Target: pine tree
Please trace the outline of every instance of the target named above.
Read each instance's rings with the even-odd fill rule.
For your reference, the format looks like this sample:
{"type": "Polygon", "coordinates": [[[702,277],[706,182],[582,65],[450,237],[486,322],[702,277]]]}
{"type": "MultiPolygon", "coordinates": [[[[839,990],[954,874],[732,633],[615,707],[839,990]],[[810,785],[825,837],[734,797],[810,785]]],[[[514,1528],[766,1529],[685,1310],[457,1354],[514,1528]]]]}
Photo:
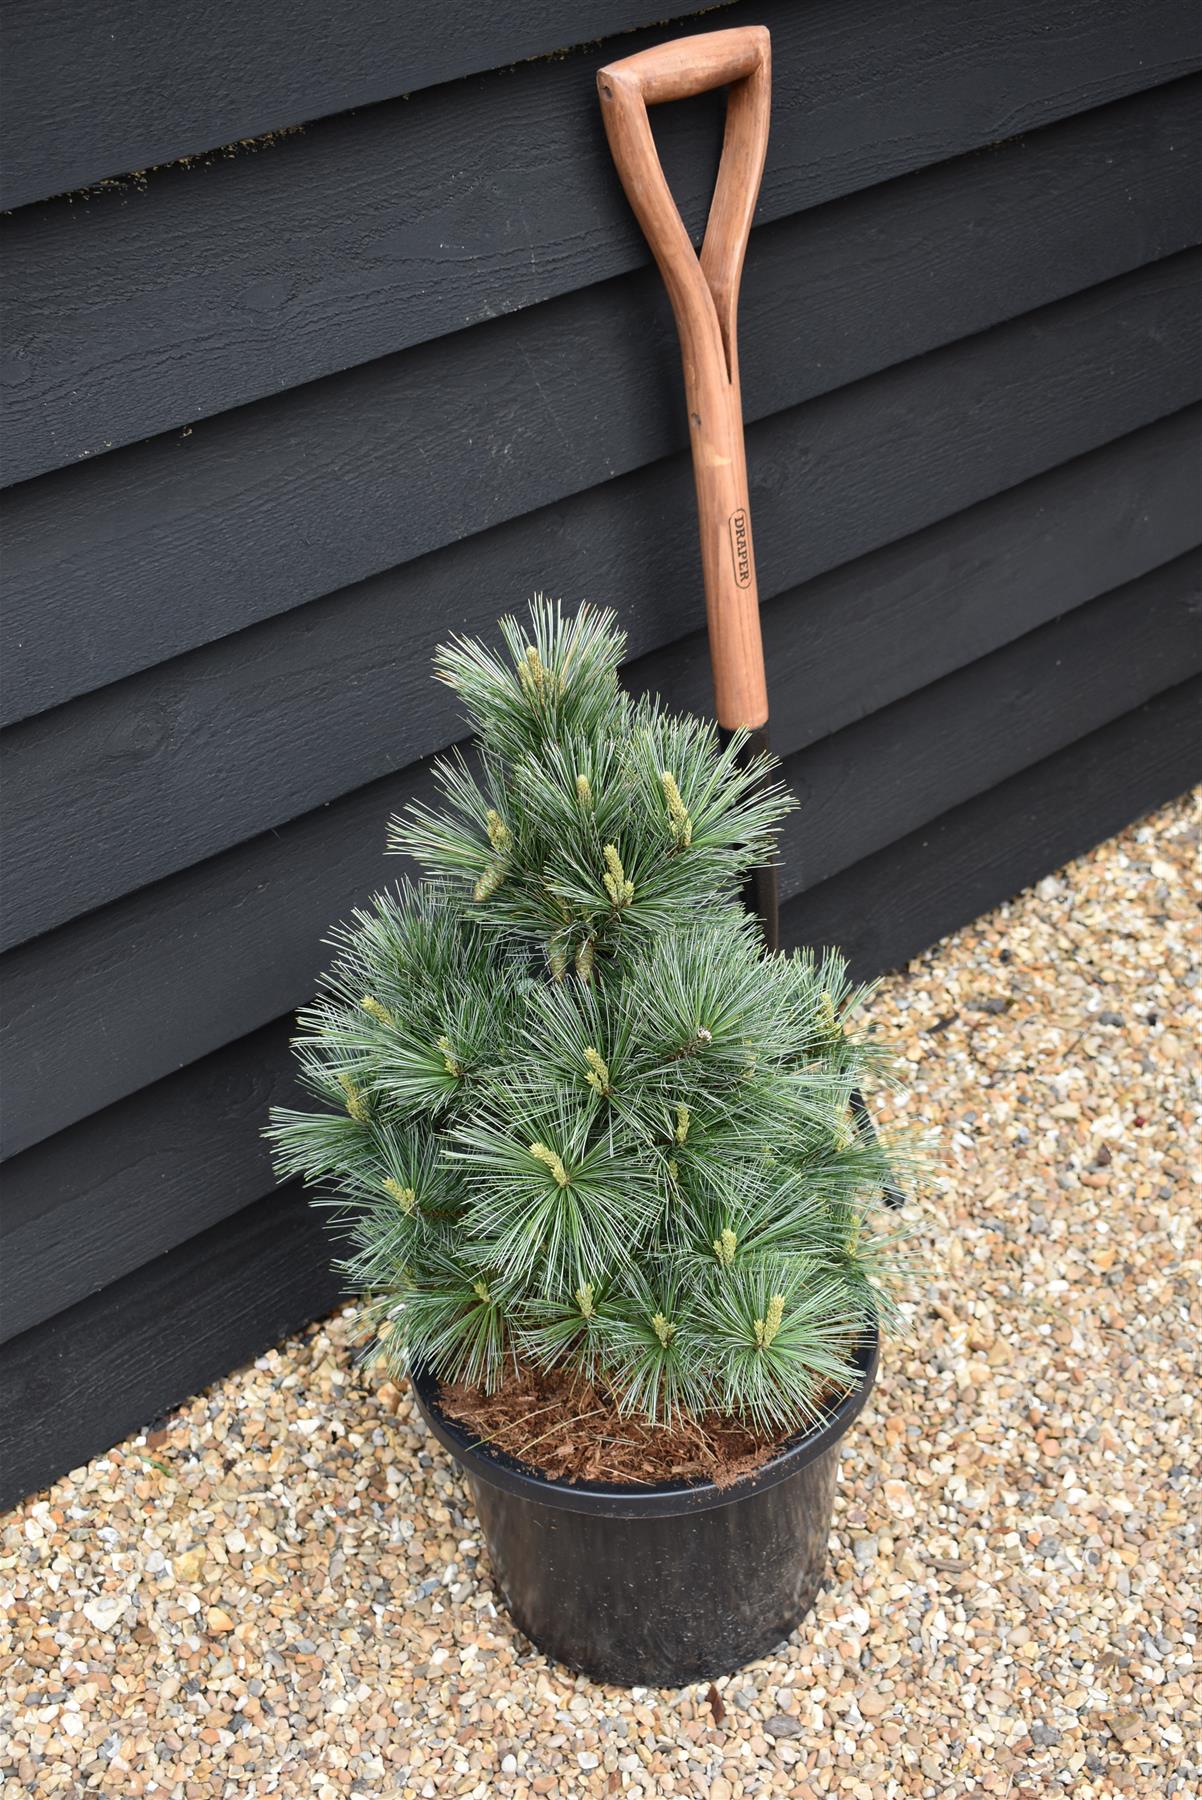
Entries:
{"type": "Polygon", "coordinates": [[[270,1129],[278,1171],[317,1183],[352,1239],[343,1268],[363,1297],[363,1324],[396,1375],[416,1361],[440,1378],[496,1387],[516,1362],[574,1368],[608,1384],[626,1408],[657,1419],[719,1411],[764,1432],[804,1427],[833,1391],[854,1385],[853,1348],[869,1320],[890,1324],[900,1247],[879,1206],[897,1176],[897,1152],[858,1128],[852,1097],[881,1066],[881,1047],[849,1024],[863,997],[837,953],[768,954],[737,896],[743,876],[773,853],[777,824],[792,803],[766,757],[745,761],[740,737],[723,747],[713,726],[625,694],[617,677],[625,641],[611,614],[581,607],[571,619],[539,599],[528,628],[501,621],[507,656],[461,639],[438,652],[435,671],[460,697],[477,737],[476,767],[454,753],[435,765],[441,807],[414,806],[390,827],[390,847],[417,860],[425,879],[379,896],[336,934],[337,959],[301,1020],[296,1054],[320,1111],[276,1110],[270,1129]]]}

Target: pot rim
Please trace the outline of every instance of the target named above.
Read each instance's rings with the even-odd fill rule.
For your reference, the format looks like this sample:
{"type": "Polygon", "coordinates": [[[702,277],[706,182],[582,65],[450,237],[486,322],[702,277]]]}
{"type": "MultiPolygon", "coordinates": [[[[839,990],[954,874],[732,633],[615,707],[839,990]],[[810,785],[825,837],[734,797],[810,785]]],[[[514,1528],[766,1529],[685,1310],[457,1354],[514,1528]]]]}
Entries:
{"type": "Polygon", "coordinates": [[[411,1370],[411,1380],[420,1411],[432,1433],[472,1476],[500,1490],[545,1507],[597,1516],[642,1518],[677,1515],[725,1506],[766,1490],[789,1478],[835,1445],[862,1411],[874,1383],[879,1363],[880,1333],[874,1320],[860,1340],[854,1360],[862,1375],[859,1382],[820,1423],[788,1440],[776,1454],[749,1475],[723,1488],[710,1481],[679,1480],[653,1485],[555,1481],[527,1467],[506,1452],[472,1436],[441,1410],[436,1379],[423,1369],[411,1370]]]}

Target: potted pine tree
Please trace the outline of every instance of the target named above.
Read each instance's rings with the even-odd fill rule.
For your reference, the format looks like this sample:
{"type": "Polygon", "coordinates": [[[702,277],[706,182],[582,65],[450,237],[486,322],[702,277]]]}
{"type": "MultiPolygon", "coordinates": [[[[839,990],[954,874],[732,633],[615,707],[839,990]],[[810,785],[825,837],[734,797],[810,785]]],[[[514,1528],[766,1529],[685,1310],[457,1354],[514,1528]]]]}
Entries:
{"type": "Polygon", "coordinates": [[[625,639],[610,614],[583,607],[570,619],[538,600],[528,628],[502,620],[507,655],[461,640],[438,652],[436,673],[458,693],[477,735],[478,768],[454,754],[437,763],[441,810],[414,805],[391,829],[391,845],[420,864],[426,879],[380,896],[338,933],[336,962],[301,1020],[296,1054],[318,1111],[277,1110],[270,1127],[279,1174],[316,1182],[352,1241],[343,1266],[361,1300],[367,1354],[413,1385],[428,1426],[468,1475],[501,1591],[517,1624],[551,1657],[616,1684],[677,1684],[729,1671],[780,1642],[811,1606],[825,1563],[840,1439],[866,1400],[903,1255],[882,1204],[896,1179],[897,1150],[866,1130],[859,1090],[882,1064],[876,1040],[849,1029],[859,999],[838,954],[769,954],[738,899],[740,881],[773,850],[775,828],[791,803],[769,764],[703,722],[627,696],[617,679],[625,639]]]}

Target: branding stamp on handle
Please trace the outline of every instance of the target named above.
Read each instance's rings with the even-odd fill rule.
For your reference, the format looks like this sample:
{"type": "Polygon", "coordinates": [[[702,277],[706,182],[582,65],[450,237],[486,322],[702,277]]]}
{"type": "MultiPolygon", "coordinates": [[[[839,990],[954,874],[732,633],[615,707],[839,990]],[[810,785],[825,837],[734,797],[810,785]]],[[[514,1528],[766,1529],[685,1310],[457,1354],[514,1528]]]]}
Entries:
{"type": "Polygon", "coordinates": [[[747,514],[743,508],[739,508],[729,517],[729,526],[735,579],[739,588],[747,588],[751,581],[751,557],[747,514]]]}

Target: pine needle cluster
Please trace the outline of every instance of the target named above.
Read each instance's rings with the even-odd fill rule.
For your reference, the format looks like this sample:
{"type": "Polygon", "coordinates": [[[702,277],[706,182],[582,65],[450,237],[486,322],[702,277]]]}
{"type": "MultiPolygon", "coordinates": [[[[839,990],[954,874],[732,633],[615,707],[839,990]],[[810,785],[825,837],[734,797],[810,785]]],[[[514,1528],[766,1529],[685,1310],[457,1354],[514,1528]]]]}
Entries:
{"type": "Polygon", "coordinates": [[[850,1023],[863,997],[837,953],[769,954],[737,895],[746,872],[772,856],[777,825],[792,802],[767,757],[748,759],[741,738],[723,747],[713,726],[627,695],[617,680],[625,640],[611,614],[582,607],[571,618],[539,599],[527,627],[503,620],[504,653],[459,639],[437,653],[436,673],[458,693],[477,736],[476,766],[454,753],[436,765],[440,807],[414,806],[390,827],[390,846],[417,860],[426,878],[381,895],[336,935],[336,961],[300,1022],[296,1052],[319,1111],[276,1110],[270,1130],[280,1176],[304,1175],[337,1210],[353,1246],[342,1266],[362,1295],[366,1330],[396,1374],[416,1362],[441,1378],[497,1386],[515,1361],[570,1367],[609,1384],[627,1408],[657,1419],[719,1411],[766,1432],[805,1427],[835,1392],[855,1385],[854,1349],[870,1320],[889,1325],[903,1252],[880,1201],[898,1177],[897,1151],[863,1130],[857,1093],[880,1066],[880,1047],[850,1023]]]}

